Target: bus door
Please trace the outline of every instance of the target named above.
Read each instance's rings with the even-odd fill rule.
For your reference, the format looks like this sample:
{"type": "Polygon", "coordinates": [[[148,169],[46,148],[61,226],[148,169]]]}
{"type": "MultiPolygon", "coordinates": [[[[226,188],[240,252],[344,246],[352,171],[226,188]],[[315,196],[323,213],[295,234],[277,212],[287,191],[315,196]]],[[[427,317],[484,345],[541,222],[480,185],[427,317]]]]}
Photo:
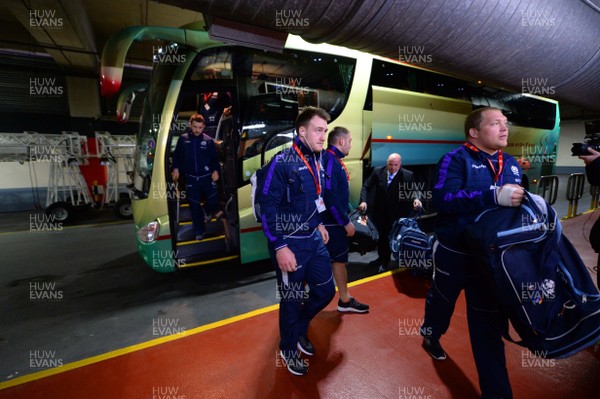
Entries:
{"type": "MultiPolygon", "coordinates": [[[[218,208],[214,213],[205,215],[206,234],[202,240],[196,240],[196,235],[192,223],[188,197],[185,188],[185,176],[181,176],[177,184],[173,183],[174,195],[168,196],[172,236],[176,264],[180,268],[231,260],[239,258],[238,216],[237,201],[235,200],[238,183],[237,178],[237,131],[235,124],[237,114],[236,105],[236,88],[229,82],[225,83],[217,79],[210,81],[200,81],[188,80],[184,83],[179,96],[176,115],[171,125],[170,146],[172,155],[181,134],[190,133],[188,123],[191,116],[195,114],[201,114],[205,121],[204,133],[213,139],[217,147],[221,169],[221,173],[217,182],[218,208]]],[[[171,180],[169,167],[167,181],[171,180]]],[[[202,204],[207,198],[200,198],[202,204]]]]}

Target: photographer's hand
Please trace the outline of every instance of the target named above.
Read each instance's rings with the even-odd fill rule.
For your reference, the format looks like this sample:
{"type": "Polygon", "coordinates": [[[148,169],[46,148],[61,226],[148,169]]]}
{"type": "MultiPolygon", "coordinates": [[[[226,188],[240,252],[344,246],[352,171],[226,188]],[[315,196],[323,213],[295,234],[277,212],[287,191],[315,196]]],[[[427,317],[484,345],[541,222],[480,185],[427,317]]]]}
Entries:
{"type": "Polygon", "coordinates": [[[600,152],[588,147],[587,150],[591,155],[581,155],[577,157],[581,159],[584,161],[585,165],[587,165],[600,156],[600,152]]]}

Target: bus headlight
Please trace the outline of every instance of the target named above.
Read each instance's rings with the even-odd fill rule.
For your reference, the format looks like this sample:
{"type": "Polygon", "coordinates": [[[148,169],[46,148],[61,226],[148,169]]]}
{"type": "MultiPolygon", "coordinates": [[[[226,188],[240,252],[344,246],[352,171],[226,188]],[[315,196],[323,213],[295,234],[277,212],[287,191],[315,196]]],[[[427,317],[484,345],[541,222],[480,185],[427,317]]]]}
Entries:
{"type": "Polygon", "coordinates": [[[158,237],[159,231],[159,225],[158,221],[153,221],[144,226],[139,228],[137,233],[140,240],[146,243],[152,242],[158,237]]]}

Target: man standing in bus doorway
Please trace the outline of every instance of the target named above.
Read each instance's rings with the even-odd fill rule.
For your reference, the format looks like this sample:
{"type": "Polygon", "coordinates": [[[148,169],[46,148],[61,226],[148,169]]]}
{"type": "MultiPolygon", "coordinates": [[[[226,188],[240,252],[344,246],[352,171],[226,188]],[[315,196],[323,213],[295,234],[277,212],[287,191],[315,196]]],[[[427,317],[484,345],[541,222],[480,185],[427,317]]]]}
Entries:
{"type": "Polygon", "coordinates": [[[388,156],[386,166],[376,167],[364,183],[361,191],[359,208],[363,213],[371,209],[370,213],[379,233],[379,239],[377,244],[378,258],[370,264],[379,267],[380,272],[386,270],[391,257],[391,252],[389,242],[389,236],[393,223],[401,217],[408,217],[412,211],[416,211],[422,207],[422,202],[418,199],[419,191],[415,190],[416,186],[413,172],[403,168],[401,157],[398,153],[393,153],[388,156]]]}
{"type": "Polygon", "coordinates": [[[349,187],[350,177],[347,169],[342,159],[350,153],[352,138],[347,128],[337,126],[328,134],[328,147],[323,154],[323,166],[326,178],[325,183],[324,199],[327,210],[323,214],[323,220],[329,234],[329,240],[327,248],[331,258],[334,278],[339,291],[338,312],[368,313],[369,309],[368,305],[360,303],[350,296],[348,288],[348,279],[347,266],[349,249],[348,238],[354,236],[355,228],[348,216],[349,198],[349,187]]]}
{"type": "Polygon", "coordinates": [[[444,360],[446,355],[439,342],[440,337],[447,331],[457,298],[464,286],[467,305],[467,317],[471,345],[479,378],[479,383],[483,398],[512,398],[512,392],[506,367],[502,328],[507,323],[506,316],[500,312],[491,283],[484,270],[478,269],[478,263],[469,250],[465,232],[467,228],[483,210],[499,206],[519,207],[524,196],[524,190],[521,186],[521,170],[516,160],[501,150],[507,145],[508,133],[507,119],[498,108],[486,107],[471,112],[466,118],[464,127],[466,144],[444,155],[436,167],[432,200],[438,212],[435,229],[437,241],[434,247],[434,280],[426,299],[424,322],[420,330],[424,338],[422,346],[433,359],[444,360]]]}
{"type": "Polygon", "coordinates": [[[321,108],[307,107],[297,117],[295,125],[298,136],[291,147],[284,150],[266,165],[266,172],[260,205],[263,230],[268,240],[268,249],[275,267],[277,279],[277,293],[280,299],[279,320],[280,335],[279,354],[292,374],[303,375],[308,372],[308,361],[301,358],[301,352],[309,356],[314,355],[315,349],[308,337],[309,322],[334,298],[335,288],[329,254],[325,246],[330,236],[322,222],[321,213],[326,210],[323,199],[324,173],[320,161],[320,154],[323,148],[329,115],[321,108]]]}
{"type": "Polygon", "coordinates": [[[206,232],[205,223],[217,209],[218,203],[217,183],[220,175],[220,167],[218,154],[216,146],[212,138],[203,133],[205,126],[204,118],[200,114],[195,114],[190,117],[189,124],[189,131],[179,137],[173,156],[173,166],[172,175],[173,181],[178,181],[181,172],[185,174],[186,184],[186,195],[188,199],[196,240],[202,240],[206,232]],[[204,197],[206,201],[203,208],[200,201],[204,197]]]}

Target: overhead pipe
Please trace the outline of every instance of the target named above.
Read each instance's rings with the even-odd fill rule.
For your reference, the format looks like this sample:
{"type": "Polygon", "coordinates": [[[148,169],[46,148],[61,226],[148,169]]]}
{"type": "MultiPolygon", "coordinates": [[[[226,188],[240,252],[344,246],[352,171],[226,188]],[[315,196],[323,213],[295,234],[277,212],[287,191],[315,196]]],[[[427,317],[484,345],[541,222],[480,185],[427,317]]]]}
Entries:
{"type": "Polygon", "coordinates": [[[600,111],[600,14],[598,6],[590,0],[306,0],[162,0],[161,2],[213,16],[279,31],[297,34],[311,42],[324,42],[364,51],[399,60],[403,52],[414,51],[426,54],[431,61],[424,66],[433,70],[513,90],[538,94],[595,111],[600,111]]]}

